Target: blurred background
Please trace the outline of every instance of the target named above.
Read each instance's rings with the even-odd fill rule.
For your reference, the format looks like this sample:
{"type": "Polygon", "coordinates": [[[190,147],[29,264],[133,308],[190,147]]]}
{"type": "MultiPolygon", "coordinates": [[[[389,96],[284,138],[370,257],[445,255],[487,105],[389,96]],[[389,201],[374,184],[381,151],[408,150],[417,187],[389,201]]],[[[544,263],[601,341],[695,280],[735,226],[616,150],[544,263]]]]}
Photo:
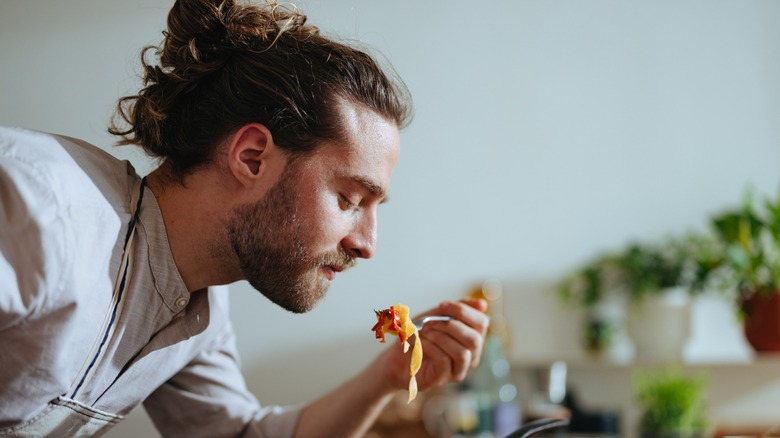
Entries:
{"type": "MultiPolygon", "coordinates": [[[[375,343],[370,328],[375,321],[373,310],[401,302],[415,312],[468,294],[489,278],[499,282],[509,336],[505,348],[524,414],[532,413],[534,394],[548,386],[551,368],[561,359],[566,365],[566,385],[586,408],[619,414],[621,436],[634,436],[640,413],[632,389],[632,374],[643,367],[628,336],[618,336],[612,352],[594,359],[583,346],[583,311],[558,301],[556,289],[564,278],[597,255],[636,240],[653,241],[691,231],[706,230],[714,213],[740,205],[748,187],[762,196],[777,197],[780,180],[780,1],[705,0],[677,1],[541,0],[477,2],[451,1],[302,0],[296,3],[324,33],[364,44],[393,66],[412,91],[416,114],[413,124],[402,133],[402,154],[393,179],[389,203],[381,207],[377,256],[338,278],[320,307],[306,315],[289,315],[243,283],[231,285],[232,313],[247,382],[263,404],[300,403],[322,394],[356,372],[387,345],[375,343]]],[[[160,42],[171,1],[3,0],[0,4],[0,123],[80,137],[134,163],[143,175],[155,165],[132,147],[116,147],[106,129],[117,99],[139,89],[139,49],[160,42]]],[[[697,296],[690,307],[691,336],[676,363],[685,371],[704,371],[708,376],[707,413],[713,427],[770,427],[780,419],[780,359],[770,354],[756,354],[744,338],[733,300],[716,293],[697,296]]],[[[157,436],[141,407],[107,436],[114,437],[157,436]]]]}

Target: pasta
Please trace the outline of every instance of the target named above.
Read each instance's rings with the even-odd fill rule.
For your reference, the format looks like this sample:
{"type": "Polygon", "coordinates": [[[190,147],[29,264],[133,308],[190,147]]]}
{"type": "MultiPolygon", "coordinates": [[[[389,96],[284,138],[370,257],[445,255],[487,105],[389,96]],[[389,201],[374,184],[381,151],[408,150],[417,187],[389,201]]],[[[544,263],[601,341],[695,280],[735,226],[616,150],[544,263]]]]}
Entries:
{"type": "Polygon", "coordinates": [[[409,307],[402,304],[398,304],[387,309],[380,311],[375,311],[377,322],[372,328],[376,337],[381,343],[385,343],[385,334],[397,335],[403,346],[403,352],[407,354],[409,347],[408,339],[412,336],[417,336],[412,351],[410,366],[410,375],[408,403],[415,399],[418,391],[416,377],[415,377],[421,366],[423,354],[422,347],[422,342],[416,327],[412,322],[409,316],[409,307]]]}

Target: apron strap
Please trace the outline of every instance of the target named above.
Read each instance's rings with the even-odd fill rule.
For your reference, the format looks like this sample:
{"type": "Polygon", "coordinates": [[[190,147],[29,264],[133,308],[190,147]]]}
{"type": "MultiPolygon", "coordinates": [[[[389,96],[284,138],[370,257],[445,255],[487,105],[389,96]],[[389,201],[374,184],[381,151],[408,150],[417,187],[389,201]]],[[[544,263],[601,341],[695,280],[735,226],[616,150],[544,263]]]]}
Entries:
{"type": "Polygon", "coordinates": [[[106,316],[101,330],[102,334],[89,356],[93,358],[87,362],[79,373],[81,378],[75,381],[69,398],[74,399],[83,385],[94,372],[94,366],[100,358],[104,347],[116,327],[115,322],[124,303],[122,300],[127,280],[128,273],[132,267],[132,257],[133,237],[138,220],[144,192],[146,177],[142,177],[138,187],[134,191],[131,206],[135,200],[135,208],[132,214],[132,218],[129,224],[123,248],[123,253],[118,276],[115,282],[111,305],[112,309],[106,316]]]}

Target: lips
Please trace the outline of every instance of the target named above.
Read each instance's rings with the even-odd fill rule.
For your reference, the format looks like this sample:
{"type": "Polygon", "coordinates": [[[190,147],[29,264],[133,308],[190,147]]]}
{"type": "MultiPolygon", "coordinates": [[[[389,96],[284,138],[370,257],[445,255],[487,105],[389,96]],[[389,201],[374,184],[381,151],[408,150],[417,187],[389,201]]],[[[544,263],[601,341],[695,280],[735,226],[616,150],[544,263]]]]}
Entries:
{"type": "Polygon", "coordinates": [[[332,281],[335,277],[337,273],[342,272],[355,266],[356,262],[355,258],[344,252],[337,253],[331,254],[321,257],[319,260],[319,264],[329,281],[332,281]]]}
{"type": "Polygon", "coordinates": [[[336,274],[336,273],[341,272],[345,269],[342,267],[330,265],[327,265],[322,268],[328,280],[331,281],[335,278],[336,274]]]}

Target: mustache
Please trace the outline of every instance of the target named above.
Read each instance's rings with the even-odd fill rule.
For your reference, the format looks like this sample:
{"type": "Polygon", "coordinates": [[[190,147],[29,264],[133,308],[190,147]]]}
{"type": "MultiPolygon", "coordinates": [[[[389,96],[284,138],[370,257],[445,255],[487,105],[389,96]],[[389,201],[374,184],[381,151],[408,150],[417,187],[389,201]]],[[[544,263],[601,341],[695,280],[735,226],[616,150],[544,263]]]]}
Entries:
{"type": "Polygon", "coordinates": [[[323,254],[318,261],[318,266],[331,266],[339,270],[344,270],[349,269],[355,266],[357,262],[356,257],[343,250],[338,250],[340,251],[323,254]]]}

